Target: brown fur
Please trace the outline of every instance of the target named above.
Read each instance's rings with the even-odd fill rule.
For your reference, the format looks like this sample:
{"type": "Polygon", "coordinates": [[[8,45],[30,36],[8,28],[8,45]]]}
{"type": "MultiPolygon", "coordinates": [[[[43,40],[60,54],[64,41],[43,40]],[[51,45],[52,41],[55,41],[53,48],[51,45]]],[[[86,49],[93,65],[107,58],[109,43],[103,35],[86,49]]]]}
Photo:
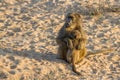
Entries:
{"type": "Polygon", "coordinates": [[[86,39],[84,38],[82,38],[82,36],[80,32],[81,31],[75,30],[73,31],[63,40],[66,41],[68,48],[72,48],[70,49],[74,48],[78,49],[78,50],[85,47],[86,46],[86,39]],[[84,45],[81,43],[85,43],[84,45]]]}

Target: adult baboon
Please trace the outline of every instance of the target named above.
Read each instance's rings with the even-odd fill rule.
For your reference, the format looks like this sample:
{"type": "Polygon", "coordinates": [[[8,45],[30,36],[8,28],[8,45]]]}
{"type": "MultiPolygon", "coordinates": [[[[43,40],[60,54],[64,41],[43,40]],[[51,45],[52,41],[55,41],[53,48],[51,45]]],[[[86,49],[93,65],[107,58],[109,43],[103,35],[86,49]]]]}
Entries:
{"type": "MultiPolygon", "coordinates": [[[[77,13],[69,13],[66,17],[64,26],[63,26],[59,32],[56,40],[59,46],[58,52],[60,56],[60,58],[61,58],[65,60],[66,60],[66,55],[68,50],[67,43],[63,40],[74,30],[78,30],[83,34],[82,25],[82,22],[81,15],[77,13]]],[[[85,36],[82,35],[82,36],[83,37],[85,36]]]]}
{"type": "MultiPolygon", "coordinates": [[[[70,39],[69,38],[70,37],[74,37],[74,33],[75,34],[78,33],[76,34],[80,33],[79,36],[78,35],[76,36],[81,38],[80,40],[84,40],[85,39],[86,41],[86,35],[82,28],[82,19],[80,14],[76,13],[69,13],[66,18],[65,24],[64,25],[61,29],[59,33],[58,32],[57,42],[59,46],[58,53],[60,54],[60,58],[61,58],[69,62],[72,62],[73,66],[73,71],[79,74],[76,70],[74,64],[74,63],[79,62],[75,60],[79,60],[75,57],[77,57],[75,53],[74,56],[73,53],[70,61],[68,60],[69,52],[70,52],[74,53],[74,47],[72,50],[72,47],[67,44],[71,44],[70,43],[75,46],[76,44],[76,46],[79,45],[77,46],[83,47],[83,46],[77,44],[79,43],[79,38],[78,40],[74,38],[73,39],[72,43],[70,39]],[[68,38],[68,41],[67,43],[66,38],[68,38]],[[75,30],[75,33],[74,32],[75,30]]],[[[86,49],[83,49],[82,52],[83,55],[86,54],[86,49]]],[[[80,41],[80,44],[83,42],[84,41],[80,41]]],[[[79,51],[79,47],[78,47],[78,51],[79,51]]],[[[86,44],[85,42],[84,46],[85,44],[86,44]]],[[[79,54],[81,54],[80,52],[79,54]]]]}

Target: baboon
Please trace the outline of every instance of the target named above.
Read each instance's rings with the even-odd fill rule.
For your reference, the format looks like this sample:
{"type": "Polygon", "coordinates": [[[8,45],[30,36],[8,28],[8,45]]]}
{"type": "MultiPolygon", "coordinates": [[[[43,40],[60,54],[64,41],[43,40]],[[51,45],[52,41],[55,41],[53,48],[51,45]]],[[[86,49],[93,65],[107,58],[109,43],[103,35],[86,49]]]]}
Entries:
{"type": "Polygon", "coordinates": [[[75,63],[78,62],[80,57],[84,57],[83,56],[85,53],[86,55],[86,48],[83,48],[82,44],[86,45],[87,44],[82,42],[87,42],[83,40],[87,40],[86,34],[82,28],[82,18],[80,14],[76,13],[69,13],[66,18],[66,20],[64,26],[63,26],[58,34],[58,36],[56,40],[59,46],[58,53],[60,54],[60,58],[61,58],[67,61],[67,62],[71,62],[73,66],[73,71],[77,73],[78,74],[80,73],[78,72],[77,72],[75,67],[75,63]],[[78,53],[74,53],[77,51],[79,52],[79,51],[83,53],[76,54],[78,53]],[[70,58],[72,59],[70,60],[69,61],[69,56],[72,56],[70,58]],[[80,55],[82,56],[78,57],[76,56],[80,55]],[[77,46],[78,49],[74,48],[77,46]],[[78,34],[80,35],[76,35],[76,33],[78,34]],[[80,49],[80,47],[82,48],[84,49],[80,49]],[[81,39],[78,38],[80,37],[81,39]],[[72,55],[70,54],[73,53],[72,55]],[[69,40],[66,40],[67,39],[69,40]],[[81,45],[78,45],[79,44],[81,45]]]}
{"type": "MultiPolygon", "coordinates": [[[[68,49],[66,41],[64,41],[65,37],[66,39],[70,33],[74,30],[78,30],[83,34],[83,30],[81,29],[82,27],[82,22],[81,15],[77,13],[70,13],[66,16],[65,23],[59,32],[57,37],[56,41],[59,46],[58,52],[60,56],[60,58],[64,59],[65,60],[66,60],[66,56],[68,49]]],[[[84,37],[83,35],[81,36],[84,37]]]]}
{"type": "MultiPolygon", "coordinates": [[[[76,64],[80,62],[83,58],[87,56],[87,54],[89,55],[93,55],[95,54],[91,52],[92,53],[87,53],[86,44],[87,40],[87,36],[85,32],[82,28],[83,28],[82,23],[82,18],[80,14],[76,13],[69,13],[66,17],[65,23],[64,25],[59,32],[57,37],[56,41],[59,46],[58,52],[60,56],[60,58],[65,60],[66,61],[70,63],[72,63],[72,68],[75,73],[79,74],[81,73],[77,71],[75,65],[76,64]]],[[[105,50],[97,53],[94,53],[96,54],[110,52],[113,50],[105,50]]]]}

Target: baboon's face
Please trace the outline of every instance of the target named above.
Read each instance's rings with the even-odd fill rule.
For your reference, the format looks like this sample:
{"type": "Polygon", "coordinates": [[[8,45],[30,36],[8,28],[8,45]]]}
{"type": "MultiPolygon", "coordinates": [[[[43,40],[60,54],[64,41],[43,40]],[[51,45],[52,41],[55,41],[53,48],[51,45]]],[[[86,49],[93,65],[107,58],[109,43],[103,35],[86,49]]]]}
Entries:
{"type": "Polygon", "coordinates": [[[81,34],[80,31],[76,30],[74,30],[71,34],[72,38],[75,39],[80,39],[81,38],[81,34]]]}
{"type": "Polygon", "coordinates": [[[80,14],[76,13],[69,13],[66,18],[65,26],[66,30],[74,30],[79,23],[79,22],[81,19],[81,18],[80,14]]]}

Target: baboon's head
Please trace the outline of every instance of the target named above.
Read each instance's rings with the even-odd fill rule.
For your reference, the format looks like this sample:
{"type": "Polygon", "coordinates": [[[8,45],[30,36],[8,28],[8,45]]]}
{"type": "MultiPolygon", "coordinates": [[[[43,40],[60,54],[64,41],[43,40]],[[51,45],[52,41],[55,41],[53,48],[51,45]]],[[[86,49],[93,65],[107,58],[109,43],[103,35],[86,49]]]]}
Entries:
{"type": "Polygon", "coordinates": [[[78,13],[69,13],[66,17],[66,19],[65,26],[66,30],[70,31],[68,30],[73,30],[77,27],[80,26],[81,22],[81,15],[78,13]]]}
{"type": "Polygon", "coordinates": [[[78,30],[73,30],[71,33],[71,38],[74,39],[80,39],[82,37],[80,31],[78,30]]]}

